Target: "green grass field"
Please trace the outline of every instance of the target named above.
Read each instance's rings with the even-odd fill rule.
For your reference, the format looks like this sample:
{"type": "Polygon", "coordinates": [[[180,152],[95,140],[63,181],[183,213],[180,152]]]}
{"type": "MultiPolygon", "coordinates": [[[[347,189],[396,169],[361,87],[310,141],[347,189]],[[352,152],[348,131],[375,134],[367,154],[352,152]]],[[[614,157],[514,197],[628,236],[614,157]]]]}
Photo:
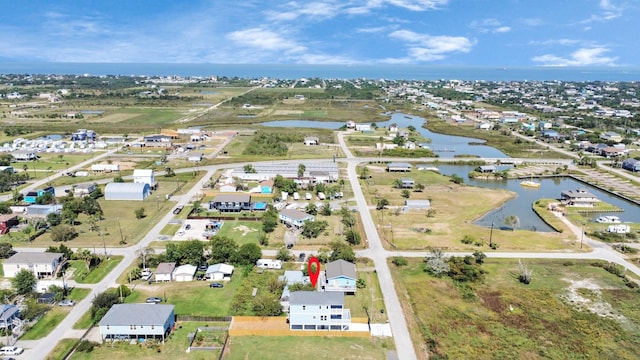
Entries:
{"type": "Polygon", "coordinates": [[[517,278],[519,272],[517,260],[498,260],[490,259],[482,266],[487,272],[485,283],[472,285],[472,297],[448,278],[436,278],[423,271],[423,263],[415,259],[409,266],[400,268],[390,264],[399,293],[409,295],[400,299],[406,312],[413,315],[407,317],[415,348],[424,358],[428,352],[454,359],[504,359],[509,358],[532,359],[552,358],[573,359],[602,358],[603,353],[612,359],[635,359],[640,341],[640,300],[636,290],[626,288],[621,279],[597,267],[590,266],[588,262],[536,260],[523,261],[533,272],[531,285],[522,285],[517,278]]]}
{"type": "MultiPolygon", "coordinates": [[[[61,307],[54,304],[51,309],[31,328],[19,339],[24,340],[34,340],[39,339],[48,335],[66,316],[73,308],[71,307],[61,307]]],[[[71,300],[79,301],[85,298],[90,291],[89,289],[83,289],[75,288],[68,294],[67,298],[71,300]]]]}
{"type": "Polygon", "coordinates": [[[73,280],[79,283],[86,284],[94,284],[99,282],[121,262],[123,258],[122,256],[112,256],[108,259],[103,261],[97,266],[88,271],[83,260],[73,260],[70,262],[70,266],[73,271],[73,280]]]}
{"type": "Polygon", "coordinates": [[[387,352],[394,349],[393,341],[388,339],[347,338],[333,337],[273,337],[243,336],[230,338],[229,353],[222,358],[226,360],[245,359],[294,359],[310,355],[315,359],[381,359],[387,359],[387,352]]]}
{"type": "Polygon", "coordinates": [[[68,352],[74,347],[77,342],[77,339],[61,339],[57,344],[55,348],[47,355],[46,360],[56,360],[63,359],[68,352]]]}

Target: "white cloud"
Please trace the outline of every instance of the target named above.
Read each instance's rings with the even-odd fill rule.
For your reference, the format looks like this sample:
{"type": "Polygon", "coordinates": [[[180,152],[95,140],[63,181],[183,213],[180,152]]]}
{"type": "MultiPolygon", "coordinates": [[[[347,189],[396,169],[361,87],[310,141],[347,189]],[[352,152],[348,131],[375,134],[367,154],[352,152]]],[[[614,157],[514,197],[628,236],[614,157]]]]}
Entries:
{"type": "Polygon", "coordinates": [[[616,57],[608,57],[603,55],[610,51],[610,49],[603,47],[592,47],[590,48],[582,48],[575,51],[568,57],[563,57],[552,54],[546,54],[532,58],[532,61],[540,63],[546,66],[614,66],[618,58],[616,57]]]}
{"type": "MultiPolygon", "coordinates": [[[[594,22],[604,22],[612,20],[622,16],[624,10],[624,6],[620,5],[614,5],[611,0],[600,0],[599,5],[599,13],[591,15],[590,17],[584,20],[578,22],[578,24],[586,24],[594,22]]],[[[586,27],[585,30],[590,30],[590,27],[586,27]]]]}
{"type": "Polygon", "coordinates": [[[387,0],[388,3],[395,6],[404,8],[413,11],[422,11],[435,10],[447,4],[449,0],[387,0]]]}
{"type": "Polygon", "coordinates": [[[529,43],[530,45],[543,46],[551,46],[556,45],[569,46],[573,46],[582,44],[584,46],[588,43],[582,40],[565,38],[560,38],[562,39],[553,39],[541,41],[530,41],[529,43]]]}
{"type": "MultiPolygon", "coordinates": [[[[473,45],[472,41],[465,37],[443,36],[434,36],[426,34],[421,34],[406,30],[398,30],[393,32],[389,35],[391,38],[406,42],[408,45],[408,54],[410,58],[416,61],[431,61],[444,59],[449,53],[460,52],[466,53],[470,51],[473,45]]],[[[387,61],[391,61],[389,58],[387,61]]]]}
{"type": "Polygon", "coordinates": [[[269,10],[265,12],[268,19],[276,21],[290,21],[298,19],[300,17],[306,17],[316,21],[331,18],[337,15],[339,11],[344,5],[338,2],[333,1],[306,3],[300,3],[293,1],[287,3],[280,7],[281,11],[269,10]]]}
{"type": "Polygon", "coordinates": [[[469,26],[474,29],[480,32],[485,33],[506,33],[511,31],[511,27],[502,25],[502,23],[496,19],[490,18],[486,19],[480,20],[475,20],[470,23],[469,26]]]}
{"type": "Polygon", "coordinates": [[[227,39],[234,41],[238,45],[252,48],[257,50],[272,51],[277,51],[300,52],[306,50],[305,46],[300,45],[293,40],[287,38],[273,31],[261,28],[251,28],[232,32],[226,35],[227,39]]]}

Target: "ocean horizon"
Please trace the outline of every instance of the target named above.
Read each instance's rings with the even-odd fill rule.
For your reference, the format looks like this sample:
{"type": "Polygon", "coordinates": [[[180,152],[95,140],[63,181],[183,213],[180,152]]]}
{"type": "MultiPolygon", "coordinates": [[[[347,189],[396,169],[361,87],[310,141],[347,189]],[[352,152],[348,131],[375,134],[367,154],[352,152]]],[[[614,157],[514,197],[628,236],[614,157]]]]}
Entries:
{"type": "Polygon", "coordinates": [[[112,75],[204,77],[220,76],[246,78],[261,78],[265,77],[283,79],[316,78],[331,79],[442,80],[492,81],[605,81],[628,82],[640,81],[640,67],[500,67],[421,65],[314,65],[280,64],[230,64],[160,63],[73,63],[37,62],[0,62],[0,74],[61,75],[86,75],[97,76],[112,75]]]}

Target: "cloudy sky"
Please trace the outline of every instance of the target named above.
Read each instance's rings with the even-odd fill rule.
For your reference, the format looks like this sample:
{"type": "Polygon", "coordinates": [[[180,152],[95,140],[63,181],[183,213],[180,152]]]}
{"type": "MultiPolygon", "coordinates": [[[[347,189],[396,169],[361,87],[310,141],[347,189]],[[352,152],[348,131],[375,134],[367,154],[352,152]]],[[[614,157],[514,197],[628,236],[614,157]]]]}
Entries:
{"type": "Polygon", "coordinates": [[[51,62],[109,62],[283,64],[418,64],[484,66],[640,66],[640,44],[639,38],[640,0],[325,0],[321,1],[213,0],[166,1],[162,0],[93,1],[71,0],[4,0],[0,17],[0,62],[42,61],[51,62]]]}

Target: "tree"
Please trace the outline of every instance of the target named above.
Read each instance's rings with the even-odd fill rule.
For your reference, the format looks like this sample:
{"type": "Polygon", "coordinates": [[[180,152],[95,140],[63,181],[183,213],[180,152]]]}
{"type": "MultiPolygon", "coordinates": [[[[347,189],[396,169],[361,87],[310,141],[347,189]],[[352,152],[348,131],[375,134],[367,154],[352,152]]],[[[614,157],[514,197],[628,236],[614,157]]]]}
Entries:
{"type": "Polygon", "coordinates": [[[47,191],[45,191],[40,195],[36,197],[36,204],[40,205],[51,204],[55,203],[55,199],[54,195],[47,191]]]}
{"type": "Polygon", "coordinates": [[[328,227],[328,223],[325,221],[319,221],[305,221],[302,227],[301,235],[306,238],[316,238],[328,227]]]}
{"type": "Polygon", "coordinates": [[[95,255],[91,253],[92,252],[88,249],[84,249],[80,248],[76,251],[75,257],[79,259],[84,261],[88,272],[89,271],[90,271],[93,260],[95,255]]]}
{"type": "Polygon", "coordinates": [[[506,217],[505,216],[504,223],[507,225],[511,227],[514,232],[519,225],[520,223],[520,220],[518,216],[514,215],[510,215],[506,217]]]}
{"type": "Polygon", "coordinates": [[[146,208],[142,207],[135,210],[134,211],[134,212],[136,219],[141,219],[145,217],[145,209],[146,208]]]}
{"type": "Polygon", "coordinates": [[[369,178],[369,170],[367,166],[363,166],[360,170],[360,174],[359,175],[360,179],[365,179],[369,178]]]}
{"type": "Polygon", "coordinates": [[[389,201],[387,199],[383,198],[377,201],[376,208],[378,210],[383,210],[389,205],[389,201]]]}
{"type": "Polygon", "coordinates": [[[259,245],[252,243],[245,243],[238,249],[236,258],[234,262],[243,265],[252,265],[256,263],[262,256],[262,252],[259,245]]]}
{"type": "Polygon", "coordinates": [[[37,282],[36,276],[32,272],[27,269],[21,269],[11,281],[13,287],[17,294],[21,295],[25,295],[29,294],[33,292],[37,282]]]}
{"type": "Polygon", "coordinates": [[[405,189],[403,191],[402,189],[401,195],[403,198],[408,199],[410,197],[410,193],[409,190],[405,189]]]}
{"type": "Polygon", "coordinates": [[[0,166],[10,166],[11,163],[14,159],[12,155],[7,153],[4,153],[0,154],[0,166]]]}
{"type": "Polygon", "coordinates": [[[256,171],[253,165],[249,164],[243,166],[243,171],[246,173],[256,173],[256,171]]]}
{"type": "Polygon", "coordinates": [[[154,248],[147,246],[147,247],[140,249],[136,250],[136,255],[140,261],[142,266],[142,268],[146,268],[148,263],[148,260],[155,252],[154,248]]]}
{"type": "Polygon", "coordinates": [[[320,210],[320,214],[324,216],[331,216],[332,214],[332,210],[331,206],[329,202],[325,202],[321,208],[320,210]]]}
{"type": "Polygon", "coordinates": [[[78,233],[74,227],[68,225],[62,224],[51,228],[51,238],[53,242],[67,241],[71,240],[78,236],[78,233]]]}
{"type": "Polygon", "coordinates": [[[352,245],[359,245],[361,242],[361,236],[358,232],[351,229],[345,232],[345,240],[352,245]]]}
{"type": "Polygon", "coordinates": [[[46,250],[46,252],[53,253],[59,253],[63,254],[63,258],[68,260],[72,258],[73,254],[73,250],[65,245],[61,244],[57,247],[53,246],[49,246],[46,250]]]}
{"type": "Polygon", "coordinates": [[[10,204],[9,204],[5,202],[0,202],[0,214],[11,214],[12,212],[11,207],[10,209],[10,204]]]}
{"type": "Polygon", "coordinates": [[[421,184],[422,183],[418,183],[415,185],[414,192],[421,192],[425,189],[425,185],[421,184]]]}
{"type": "Polygon", "coordinates": [[[306,206],[305,211],[307,213],[315,216],[318,212],[316,204],[311,202],[306,206]]]}
{"type": "Polygon", "coordinates": [[[49,224],[49,225],[53,227],[58,225],[62,222],[62,218],[61,215],[55,212],[51,213],[49,213],[46,218],[46,219],[49,224]]]}
{"type": "Polygon", "coordinates": [[[449,265],[441,249],[437,248],[429,248],[429,255],[425,259],[426,265],[425,271],[426,271],[437,277],[441,277],[449,271],[449,265]]]}
{"type": "Polygon", "coordinates": [[[270,233],[274,231],[278,224],[278,213],[276,209],[270,204],[268,208],[264,214],[262,220],[262,230],[266,233],[270,233]]]}
{"type": "Polygon", "coordinates": [[[298,166],[298,170],[297,172],[298,178],[302,178],[304,175],[305,169],[306,171],[306,166],[303,164],[299,164],[298,166]]]}
{"type": "Polygon", "coordinates": [[[199,200],[194,200],[192,203],[193,210],[194,214],[198,215],[202,210],[201,203],[201,201],[199,200]]]}
{"type": "Polygon", "coordinates": [[[408,261],[405,257],[398,256],[394,256],[392,262],[393,264],[399,267],[402,266],[407,266],[409,262],[408,261]]]}
{"type": "Polygon", "coordinates": [[[13,255],[16,252],[13,250],[13,246],[11,243],[5,242],[1,242],[0,245],[0,258],[5,259],[13,255]]]}
{"type": "Polygon", "coordinates": [[[78,213],[73,209],[70,207],[66,207],[66,203],[62,210],[62,217],[63,221],[67,224],[74,225],[78,217],[78,213]]]}
{"type": "Polygon", "coordinates": [[[236,254],[238,250],[238,246],[236,242],[232,239],[225,236],[217,236],[212,236],[210,243],[211,252],[210,255],[210,261],[213,263],[220,263],[229,262],[236,258],[236,254]]]}
{"type": "Polygon", "coordinates": [[[472,255],[475,259],[475,262],[478,264],[483,264],[487,256],[483,253],[479,251],[475,250],[472,255]]]}
{"type": "Polygon", "coordinates": [[[170,167],[166,167],[165,170],[165,177],[174,177],[175,175],[175,174],[174,170],[170,167]]]}
{"type": "Polygon", "coordinates": [[[119,294],[112,290],[108,290],[99,294],[94,298],[92,302],[91,313],[92,318],[94,322],[99,322],[106,313],[113,305],[119,303],[119,294]]]}
{"type": "Polygon", "coordinates": [[[283,247],[279,249],[276,255],[276,259],[283,261],[288,261],[292,258],[290,253],[289,250],[283,247]]]}
{"type": "Polygon", "coordinates": [[[262,292],[257,296],[253,298],[253,310],[256,316],[279,316],[282,312],[282,306],[279,301],[279,298],[272,293],[262,292]]]}
{"type": "Polygon", "coordinates": [[[524,284],[530,284],[533,270],[528,268],[525,264],[522,263],[520,259],[519,260],[519,270],[520,272],[519,277],[519,281],[524,284]]]}
{"type": "Polygon", "coordinates": [[[403,183],[401,179],[397,178],[393,180],[392,186],[393,188],[400,189],[403,187],[403,183]]]}
{"type": "Polygon", "coordinates": [[[339,241],[334,241],[329,244],[332,251],[329,260],[334,261],[340,259],[351,262],[355,262],[356,258],[355,253],[351,246],[345,242],[339,241]]]}

